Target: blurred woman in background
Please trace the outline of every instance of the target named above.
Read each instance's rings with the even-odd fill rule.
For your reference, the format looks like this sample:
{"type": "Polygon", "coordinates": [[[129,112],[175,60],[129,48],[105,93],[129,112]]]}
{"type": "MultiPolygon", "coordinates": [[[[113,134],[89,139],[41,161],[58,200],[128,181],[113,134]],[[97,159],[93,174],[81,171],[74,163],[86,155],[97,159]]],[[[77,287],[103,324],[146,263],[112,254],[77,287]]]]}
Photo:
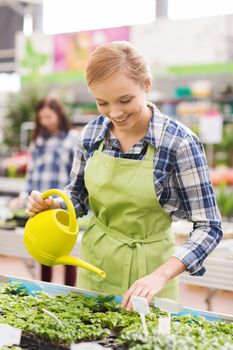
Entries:
{"type": "MultiPolygon", "coordinates": [[[[26,199],[32,190],[36,189],[41,192],[54,188],[62,189],[69,181],[69,175],[71,170],[74,152],[78,137],[78,133],[74,130],[70,130],[70,124],[67,116],[60,102],[53,98],[43,98],[37,105],[35,111],[36,112],[35,127],[30,147],[31,159],[26,177],[26,192],[19,197],[26,199]]],[[[76,267],[72,266],[65,266],[65,279],[64,284],[74,286],[76,282],[76,267]]],[[[52,268],[47,266],[42,265],[41,270],[41,280],[51,282],[52,278],[52,268]]]]}

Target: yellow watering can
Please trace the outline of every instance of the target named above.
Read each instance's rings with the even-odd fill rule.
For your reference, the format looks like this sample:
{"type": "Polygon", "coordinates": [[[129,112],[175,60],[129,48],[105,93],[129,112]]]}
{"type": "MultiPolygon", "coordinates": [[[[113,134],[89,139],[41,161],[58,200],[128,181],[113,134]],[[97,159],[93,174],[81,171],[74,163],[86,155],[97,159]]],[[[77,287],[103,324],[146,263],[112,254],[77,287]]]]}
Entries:
{"type": "Polygon", "coordinates": [[[50,189],[42,194],[43,200],[53,194],[55,194],[63,198],[67,206],[68,211],[61,209],[53,209],[40,212],[29,219],[26,224],[24,232],[24,242],[28,251],[32,257],[43,265],[50,266],[60,264],[70,265],[83,267],[96,273],[105,278],[105,272],[94,266],[82,260],[76,258],[69,255],[73,248],[77,239],[79,227],[76,218],[74,207],[69,197],[63,192],[57,189],[50,189]]]}

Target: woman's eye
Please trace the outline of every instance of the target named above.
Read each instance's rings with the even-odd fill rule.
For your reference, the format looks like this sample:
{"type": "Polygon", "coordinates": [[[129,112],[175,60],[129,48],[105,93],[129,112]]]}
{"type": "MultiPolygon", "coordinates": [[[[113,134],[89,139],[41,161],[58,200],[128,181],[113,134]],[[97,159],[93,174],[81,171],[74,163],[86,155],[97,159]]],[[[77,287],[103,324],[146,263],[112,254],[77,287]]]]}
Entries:
{"type": "Polygon", "coordinates": [[[125,104],[130,102],[132,100],[130,99],[126,100],[122,100],[121,103],[125,104]]]}
{"type": "MultiPolygon", "coordinates": [[[[97,102],[98,106],[102,106],[100,107],[105,106],[109,103],[107,102],[97,102]]],[[[125,104],[129,103],[131,101],[131,97],[130,99],[120,101],[120,103],[125,104]]]]}

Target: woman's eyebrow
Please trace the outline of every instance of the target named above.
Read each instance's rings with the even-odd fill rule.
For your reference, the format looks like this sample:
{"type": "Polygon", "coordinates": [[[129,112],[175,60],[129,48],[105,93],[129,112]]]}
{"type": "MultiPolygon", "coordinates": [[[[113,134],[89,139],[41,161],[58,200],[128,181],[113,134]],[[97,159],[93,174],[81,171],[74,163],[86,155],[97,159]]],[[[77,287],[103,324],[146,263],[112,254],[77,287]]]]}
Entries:
{"type": "MultiPolygon", "coordinates": [[[[122,99],[123,98],[128,98],[134,96],[131,94],[125,94],[127,95],[123,95],[119,97],[118,96],[118,100],[122,99]]],[[[102,102],[107,102],[104,100],[96,97],[96,100],[102,102]]]]}
{"type": "Polygon", "coordinates": [[[96,100],[102,102],[106,102],[106,101],[99,98],[96,98],[96,100]]]}
{"type": "Polygon", "coordinates": [[[131,94],[125,94],[127,95],[123,95],[119,97],[119,99],[124,98],[128,98],[134,96],[131,94]]]}

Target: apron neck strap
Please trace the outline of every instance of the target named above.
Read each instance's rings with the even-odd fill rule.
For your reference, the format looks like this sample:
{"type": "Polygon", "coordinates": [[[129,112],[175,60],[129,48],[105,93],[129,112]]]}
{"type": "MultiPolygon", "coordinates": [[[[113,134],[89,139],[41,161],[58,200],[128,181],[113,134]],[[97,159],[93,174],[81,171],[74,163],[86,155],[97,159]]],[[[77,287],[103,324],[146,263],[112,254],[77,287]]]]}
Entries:
{"type": "MultiPolygon", "coordinates": [[[[145,156],[145,160],[153,160],[154,156],[154,152],[155,150],[153,146],[151,146],[148,142],[147,147],[147,148],[145,156]]],[[[99,145],[98,148],[99,151],[102,152],[104,147],[105,142],[106,141],[102,140],[99,145]]]]}
{"type": "Polygon", "coordinates": [[[145,156],[145,160],[153,160],[154,156],[154,154],[155,150],[153,146],[151,146],[148,142],[147,147],[147,148],[145,156]]]}
{"type": "Polygon", "coordinates": [[[102,152],[104,147],[104,142],[105,144],[104,140],[102,140],[99,145],[98,148],[99,151],[102,152]]]}

